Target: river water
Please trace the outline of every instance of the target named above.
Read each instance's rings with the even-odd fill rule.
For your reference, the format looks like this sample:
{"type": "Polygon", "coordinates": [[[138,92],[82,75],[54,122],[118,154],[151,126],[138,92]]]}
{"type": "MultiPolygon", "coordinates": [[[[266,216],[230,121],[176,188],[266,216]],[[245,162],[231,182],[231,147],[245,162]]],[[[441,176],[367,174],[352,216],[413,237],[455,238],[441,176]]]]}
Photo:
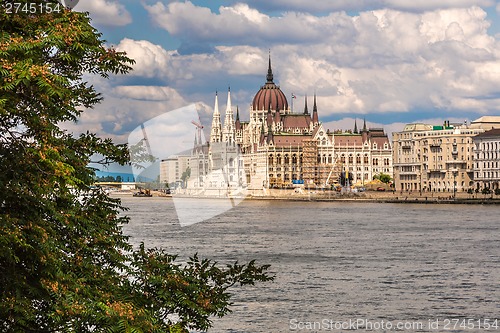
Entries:
{"type": "Polygon", "coordinates": [[[135,245],[144,241],[147,247],[163,247],[173,254],[178,254],[181,261],[196,253],[223,263],[235,261],[244,262],[255,259],[262,264],[271,264],[271,270],[276,276],[276,281],[235,289],[233,313],[223,318],[214,318],[213,332],[342,332],[346,331],[463,332],[481,332],[490,324],[490,331],[500,332],[500,207],[492,205],[452,205],[396,204],[341,202],[298,202],[247,200],[230,210],[201,223],[185,227],[179,225],[171,198],[138,198],[124,197],[122,203],[131,209],[127,212],[132,221],[123,229],[135,245]]]}

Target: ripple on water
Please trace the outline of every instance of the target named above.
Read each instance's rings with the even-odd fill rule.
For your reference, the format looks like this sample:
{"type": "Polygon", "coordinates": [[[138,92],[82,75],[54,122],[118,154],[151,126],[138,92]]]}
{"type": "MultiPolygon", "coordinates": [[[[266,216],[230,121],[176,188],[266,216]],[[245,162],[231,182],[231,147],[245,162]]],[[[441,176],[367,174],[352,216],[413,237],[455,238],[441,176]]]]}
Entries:
{"type": "Polygon", "coordinates": [[[469,318],[473,319],[498,318],[500,293],[500,250],[498,216],[498,208],[492,206],[359,204],[259,201],[245,201],[233,209],[202,223],[183,228],[178,224],[171,200],[164,198],[124,198],[123,203],[131,209],[127,212],[132,221],[123,228],[135,245],[143,241],[150,247],[163,247],[183,260],[195,253],[222,262],[256,260],[261,263],[269,263],[277,279],[273,282],[235,290],[233,313],[221,319],[214,318],[214,332],[290,332],[290,320],[316,321],[324,319],[343,320],[362,318],[399,321],[418,320],[426,323],[429,319],[444,318],[469,318]]]}

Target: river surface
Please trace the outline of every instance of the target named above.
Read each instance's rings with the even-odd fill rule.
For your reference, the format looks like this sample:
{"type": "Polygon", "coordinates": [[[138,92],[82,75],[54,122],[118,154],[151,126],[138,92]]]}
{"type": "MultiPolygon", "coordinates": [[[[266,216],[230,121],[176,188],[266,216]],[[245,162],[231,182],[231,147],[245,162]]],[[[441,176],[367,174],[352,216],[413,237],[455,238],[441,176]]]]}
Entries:
{"type": "Polygon", "coordinates": [[[223,318],[214,318],[214,327],[208,332],[342,332],[346,331],[455,332],[485,332],[484,326],[492,325],[488,331],[500,332],[500,207],[484,205],[446,205],[321,202],[298,202],[245,200],[233,209],[204,222],[181,228],[171,198],[139,198],[125,197],[121,202],[130,209],[127,214],[132,220],[123,230],[130,236],[133,244],[145,243],[147,247],[163,247],[183,261],[195,253],[222,263],[235,261],[244,262],[255,259],[262,264],[271,264],[271,270],[276,276],[275,281],[235,289],[233,312],[223,318]]]}

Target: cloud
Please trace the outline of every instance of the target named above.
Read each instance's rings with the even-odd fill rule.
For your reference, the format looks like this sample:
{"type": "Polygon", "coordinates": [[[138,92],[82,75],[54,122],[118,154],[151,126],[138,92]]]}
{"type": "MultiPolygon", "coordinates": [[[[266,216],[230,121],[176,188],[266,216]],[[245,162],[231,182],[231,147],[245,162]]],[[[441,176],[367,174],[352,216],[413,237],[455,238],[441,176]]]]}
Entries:
{"type": "Polygon", "coordinates": [[[457,8],[464,8],[474,6],[493,6],[494,0],[440,0],[442,1],[428,0],[417,1],[411,0],[340,0],[335,1],[327,0],[306,1],[300,0],[276,0],[272,1],[262,0],[251,0],[245,2],[249,5],[262,10],[282,11],[294,11],[312,13],[321,13],[337,11],[351,11],[356,10],[361,11],[381,9],[392,9],[415,12],[422,12],[440,9],[457,8]]]}
{"type": "MultiPolygon", "coordinates": [[[[311,96],[316,92],[321,116],[330,119],[339,114],[365,115],[372,114],[410,113],[420,109],[433,110],[447,118],[455,112],[490,113],[500,112],[499,94],[500,78],[500,43],[488,33],[489,24],[486,12],[478,6],[420,11],[381,9],[361,12],[354,17],[341,12],[319,16],[293,12],[289,12],[276,16],[267,15],[245,4],[221,7],[218,13],[189,2],[173,2],[168,4],[158,3],[146,7],[155,22],[187,45],[195,45],[193,52],[181,52],[169,50],[145,40],[123,39],[117,46],[137,61],[131,74],[137,80],[149,79],[156,80],[154,88],[144,83],[124,84],[113,91],[137,102],[143,100],[160,102],[167,96],[187,102],[203,102],[212,106],[214,90],[222,91],[231,84],[234,105],[238,104],[243,115],[257,90],[266,80],[268,51],[271,47],[275,81],[288,97],[292,93],[311,96]]],[[[296,101],[296,110],[303,108],[303,98],[296,101]]],[[[432,6],[431,2],[423,2],[420,6],[432,6]]],[[[449,7],[450,2],[443,2],[440,7],[449,7]]],[[[471,5],[466,0],[457,5],[471,5]]]]}
{"type": "Polygon", "coordinates": [[[118,86],[113,89],[113,93],[117,95],[117,97],[137,100],[170,102],[176,105],[182,105],[186,102],[179,93],[170,87],[162,86],[139,86],[118,86]]]}
{"type": "Polygon", "coordinates": [[[97,88],[102,94],[104,98],[102,102],[91,109],[84,110],[78,122],[79,123],[65,123],[63,127],[73,133],[80,133],[88,130],[97,134],[102,137],[109,137],[119,143],[125,143],[131,131],[143,122],[162,114],[189,104],[176,90],[170,87],[156,86],[113,86],[117,83],[113,81],[105,81],[97,77],[91,77],[86,79],[97,88]]]}
{"type": "Polygon", "coordinates": [[[219,14],[213,13],[207,8],[195,6],[192,2],[172,2],[166,6],[160,2],[150,6],[144,5],[155,23],[166,30],[173,36],[178,37],[182,40],[197,41],[205,43],[218,43],[229,40],[237,40],[240,45],[244,43],[257,44],[272,42],[286,42],[295,43],[307,41],[309,42],[320,41],[329,35],[335,36],[347,30],[352,23],[348,15],[341,13],[333,13],[326,17],[318,17],[308,14],[290,12],[284,14],[280,17],[271,17],[261,13],[245,4],[238,3],[232,7],[219,7],[219,14]]]}
{"type": "Polygon", "coordinates": [[[131,23],[132,19],[130,13],[126,10],[125,6],[121,4],[116,1],[110,0],[92,0],[88,1],[80,1],[75,10],[82,11],[86,11],[90,13],[90,16],[95,24],[106,26],[123,26],[131,23]]]}
{"type": "Polygon", "coordinates": [[[145,40],[133,40],[125,37],[115,48],[119,51],[125,51],[129,57],[135,60],[136,62],[133,66],[133,71],[128,75],[136,76],[140,76],[149,78],[153,77],[166,75],[169,68],[169,60],[171,56],[175,51],[168,52],[160,46],[145,40]]]}

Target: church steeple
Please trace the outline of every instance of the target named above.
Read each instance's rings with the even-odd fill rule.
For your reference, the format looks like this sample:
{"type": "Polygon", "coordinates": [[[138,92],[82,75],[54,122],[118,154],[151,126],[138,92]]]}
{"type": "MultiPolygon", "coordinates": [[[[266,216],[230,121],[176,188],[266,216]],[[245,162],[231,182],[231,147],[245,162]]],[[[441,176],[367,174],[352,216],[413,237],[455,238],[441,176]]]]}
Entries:
{"type": "Polygon", "coordinates": [[[222,140],[222,127],[220,118],[220,114],[218,104],[218,96],[216,91],[215,100],[214,111],[213,115],[211,131],[210,137],[210,141],[211,143],[216,142],[221,142],[222,140]]]}
{"type": "Polygon", "coordinates": [[[319,121],[318,117],[318,114],[316,100],[316,92],[314,95],[314,100],[313,111],[312,118],[313,124],[317,125],[319,121]]]}
{"type": "Polygon", "coordinates": [[[273,75],[271,65],[271,55],[269,50],[269,58],[268,71],[266,79],[267,77],[267,83],[273,83],[273,75]]]}
{"type": "Polygon", "coordinates": [[[305,97],[304,115],[309,115],[309,113],[307,103],[307,94],[305,97]]]}
{"type": "Polygon", "coordinates": [[[361,130],[362,138],[363,142],[366,142],[368,139],[368,130],[366,124],[366,119],[364,119],[364,122],[362,132],[361,130]]]}
{"type": "Polygon", "coordinates": [[[269,101],[269,105],[267,114],[267,118],[266,121],[268,126],[271,126],[273,122],[273,118],[271,108],[271,101],[269,101]]]}
{"type": "Polygon", "coordinates": [[[236,118],[235,123],[235,129],[238,131],[242,130],[241,129],[241,123],[239,117],[239,107],[237,106],[236,118]]]}
{"type": "Polygon", "coordinates": [[[354,134],[358,134],[357,122],[356,118],[355,120],[354,131],[353,132],[354,134]]]}
{"type": "Polygon", "coordinates": [[[233,112],[231,102],[230,88],[229,87],[228,92],[227,107],[226,107],[224,123],[223,140],[224,142],[233,143],[234,143],[235,139],[235,129],[234,125],[233,112]]]}

